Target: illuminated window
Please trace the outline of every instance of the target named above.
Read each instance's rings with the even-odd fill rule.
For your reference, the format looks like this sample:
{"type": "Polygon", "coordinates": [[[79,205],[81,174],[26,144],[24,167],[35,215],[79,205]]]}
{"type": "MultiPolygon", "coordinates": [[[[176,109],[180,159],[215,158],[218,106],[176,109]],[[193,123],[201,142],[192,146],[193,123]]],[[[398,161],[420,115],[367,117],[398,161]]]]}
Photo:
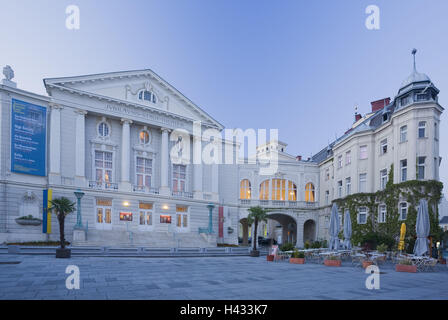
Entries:
{"type": "Polygon", "coordinates": [[[148,101],[154,103],[156,103],[156,98],[155,94],[150,91],[146,90],[141,90],[138,94],[138,99],[144,101],[148,101]]]}
{"type": "Polygon", "coordinates": [[[179,228],[187,228],[188,226],[188,207],[186,206],[176,206],[176,226],[179,228]]]}
{"type": "Polygon", "coordinates": [[[297,190],[296,183],[295,185],[292,181],[288,181],[288,200],[291,201],[297,201],[297,190]]]}
{"type": "Polygon", "coordinates": [[[112,199],[96,199],[96,207],[97,217],[96,222],[100,224],[101,224],[105,223],[110,225],[111,221],[112,199]]]}
{"type": "Polygon", "coordinates": [[[148,144],[150,140],[150,135],[148,131],[146,130],[142,130],[141,132],[140,130],[139,136],[139,140],[141,144],[148,144]]]}
{"type": "Polygon", "coordinates": [[[247,179],[245,179],[240,182],[240,199],[251,199],[251,184],[249,180],[247,179]]]}
{"type": "Polygon", "coordinates": [[[272,179],[272,200],[285,200],[286,186],[286,180],[282,179],[272,179]]]}
{"type": "Polygon", "coordinates": [[[260,191],[259,196],[260,200],[269,200],[269,180],[264,180],[260,185],[260,191]]]}
{"type": "Polygon", "coordinates": [[[169,215],[160,215],[160,223],[164,223],[171,224],[171,216],[169,215]]]}
{"type": "Polygon", "coordinates": [[[120,221],[132,221],[132,213],[130,212],[120,212],[120,221]]]}
{"type": "Polygon", "coordinates": [[[139,220],[140,225],[152,226],[152,214],[153,204],[151,203],[140,202],[139,205],[139,210],[140,222],[139,220]]]}
{"type": "Polygon", "coordinates": [[[108,152],[95,150],[95,169],[96,181],[99,182],[104,182],[108,183],[112,182],[113,157],[113,156],[112,152],[108,152]]]}
{"type": "Polygon", "coordinates": [[[315,189],[313,184],[311,183],[307,183],[305,189],[305,201],[308,202],[314,202],[315,200],[315,189]]]}

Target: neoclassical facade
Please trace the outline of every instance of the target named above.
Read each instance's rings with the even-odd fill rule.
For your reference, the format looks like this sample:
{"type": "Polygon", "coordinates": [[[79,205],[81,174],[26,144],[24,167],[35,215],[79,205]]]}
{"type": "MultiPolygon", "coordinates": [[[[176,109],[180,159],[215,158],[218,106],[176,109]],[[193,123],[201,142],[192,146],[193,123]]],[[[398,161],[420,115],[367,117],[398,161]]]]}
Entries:
{"type": "MultiPolygon", "coordinates": [[[[47,217],[48,200],[63,196],[77,202],[76,194],[81,196],[79,210],[67,216],[66,225],[67,240],[78,245],[132,245],[162,247],[207,247],[222,243],[237,244],[239,235],[244,245],[252,234],[247,222],[248,208],[258,205],[270,209],[268,223],[260,227],[258,236],[273,238],[280,242],[292,242],[301,247],[308,241],[328,238],[329,211],[332,200],[357,192],[372,192],[384,188],[393,164],[395,182],[417,179],[438,181],[440,116],[443,111],[437,100],[438,90],[427,76],[415,70],[403,83],[394,99],[383,99],[372,103],[372,111],[364,116],[356,114],[354,123],[344,135],[307,160],[286,153],[286,144],[275,139],[258,146],[254,159],[239,159],[240,146],[235,139],[222,139],[223,126],[150,69],[60,78],[43,79],[48,96],[39,95],[17,88],[10,70],[5,68],[5,78],[0,87],[0,140],[2,145],[0,160],[0,242],[58,240],[58,221],[47,217]],[[272,159],[273,154],[279,169],[269,174],[262,172],[261,158],[272,159]],[[37,221],[34,225],[23,223],[25,215],[37,221]]],[[[366,218],[360,213],[359,224],[366,218]]]]}

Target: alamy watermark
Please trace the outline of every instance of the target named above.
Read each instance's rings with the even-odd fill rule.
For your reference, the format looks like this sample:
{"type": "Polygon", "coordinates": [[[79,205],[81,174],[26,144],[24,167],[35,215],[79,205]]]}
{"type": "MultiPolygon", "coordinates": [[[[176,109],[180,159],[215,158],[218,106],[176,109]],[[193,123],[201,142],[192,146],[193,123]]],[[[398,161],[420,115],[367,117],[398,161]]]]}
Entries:
{"type": "Polygon", "coordinates": [[[68,7],[67,5],[65,12],[67,16],[66,15],[65,25],[68,30],[79,30],[80,28],[80,10],[78,6],[76,5],[69,5],[68,7]]]}
{"type": "Polygon", "coordinates": [[[365,25],[368,30],[379,30],[380,28],[380,10],[378,6],[374,5],[369,5],[368,7],[367,5],[365,12],[368,16],[365,21],[365,25]]]}
{"type": "Polygon", "coordinates": [[[78,266],[74,265],[68,265],[66,268],[65,273],[69,275],[66,280],[65,284],[67,289],[71,290],[75,289],[76,290],[80,289],[80,271],[78,266]]]}

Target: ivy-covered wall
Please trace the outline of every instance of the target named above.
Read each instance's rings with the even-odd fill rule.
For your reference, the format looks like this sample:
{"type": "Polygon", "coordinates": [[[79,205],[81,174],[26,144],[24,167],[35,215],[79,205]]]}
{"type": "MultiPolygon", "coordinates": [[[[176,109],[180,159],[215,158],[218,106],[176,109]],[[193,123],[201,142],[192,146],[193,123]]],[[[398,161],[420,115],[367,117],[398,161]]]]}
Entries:
{"type": "Polygon", "coordinates": [[[438,207],[442,192],[443,185],[441,182],[432,180],[428,181],[413,180],[397,184],[393,184],[393,166],[389,174],[388,182],[384,190],[373,193],[361,193],[350,195],[344,198],[332,201],[338,205],[344,219],[346,208],[350,211],[352,227],[352,242],[355,246],[364,241],[367,235],[372,234],[378,235],[383,239],[391,239],[395,240],[395,245],[399,237],[401,225],[404,221],[406,225],[406,235],[405,242],[408,248],[413,248],[416,236],[415,226],[419,201],[424,198],[428,201],[428,208],[430,220],[430,235],[437,241],[439,241],[443,232],[439,226],[438,207]],[[359,207],[367,207],[368,212],[366,224],[358,224],[358,211],[359,207]],[[406,220],[400,220],[399,204],[405,201],[408,205],[407,217],[406,220]],[[379,207],[382,203],[386,205],[386,222],[382,223],[378,223],[379,207]]]}

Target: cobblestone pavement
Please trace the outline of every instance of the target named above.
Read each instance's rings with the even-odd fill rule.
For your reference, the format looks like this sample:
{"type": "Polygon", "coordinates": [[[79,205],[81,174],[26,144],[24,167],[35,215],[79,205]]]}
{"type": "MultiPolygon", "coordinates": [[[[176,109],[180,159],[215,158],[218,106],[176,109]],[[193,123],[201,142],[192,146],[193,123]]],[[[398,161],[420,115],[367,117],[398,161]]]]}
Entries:
{"type": "Polygon", "coordinates": [[[393,265],[384,265],[381,269],[379,290],[367,290],[365,283],[368,276],[361,267],[354,267],[346,261],[341,268],[314,264],[296,265],[285,262],[267,262],[265,257],[254,258],[248,257],[143,258],[77,257],[69,259],[58,259],[50,256],[0,255],[0,299],[162,299],[166,300],[185,299],[211,300],[222,299],[272,299],[276,300],[299,299],[448,299],[448,267],[439,265],[436,272],[406,273],[395,272],[393,265]],[[70,290],[66,289],[66,278],[70,275],[65,273],[67,265],[77,265],[80,271],[80,290],[70,290]]]}

